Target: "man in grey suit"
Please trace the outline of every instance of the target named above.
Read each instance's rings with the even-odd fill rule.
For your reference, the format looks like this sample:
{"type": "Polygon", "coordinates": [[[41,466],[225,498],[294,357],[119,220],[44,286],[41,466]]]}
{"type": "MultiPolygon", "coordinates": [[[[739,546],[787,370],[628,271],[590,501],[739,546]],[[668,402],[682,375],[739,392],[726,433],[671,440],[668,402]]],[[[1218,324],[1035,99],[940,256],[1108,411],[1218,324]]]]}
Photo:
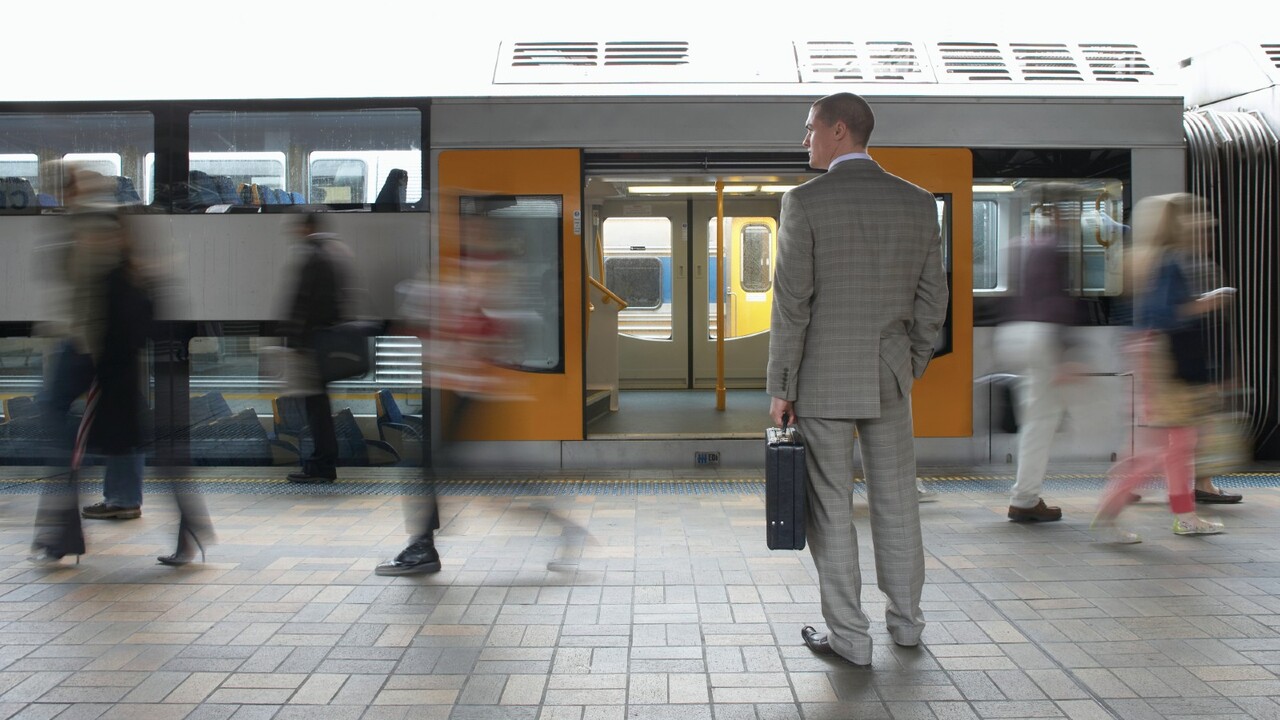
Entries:
{"type": "Polygon", "coordinates": [[[920,604],[925,569],[918,506],[910,391],[929,363],[948,303],[936,202],[932,194],[885,171],[865,152],[875,121],[870,107],[860,96],[838,92],[813,103],[807,119],[805,141],[811,167],[828,171],[783,195],[776,267],[767,384],[774,424],[793,419],[807,443],[808,494],[807,537],[820,579],[821,603],[827,634],[805,626],[801,636],[813,652],[838,655],[857,665],[869,665],[873,655],[868,619],[862,610],[857,537],[852,515],[855,431],[860,441],[879,587],[887,597],[886,622],[895,644],[917,646],[924,626],[920,604]]]}

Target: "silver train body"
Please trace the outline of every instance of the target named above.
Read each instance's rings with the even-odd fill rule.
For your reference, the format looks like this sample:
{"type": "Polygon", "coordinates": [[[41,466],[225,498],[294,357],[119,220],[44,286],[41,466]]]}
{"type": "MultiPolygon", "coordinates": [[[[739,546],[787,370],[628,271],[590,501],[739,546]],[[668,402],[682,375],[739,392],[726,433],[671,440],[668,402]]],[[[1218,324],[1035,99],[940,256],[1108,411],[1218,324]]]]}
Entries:
{"type": "MultiPolygon", "coordinates": [[[[421,67],[450,67],[409,87],[383,81],[372,97],[355,76],[293,89],[288,99],[268,95],[230,100],[231,87],[141,88],[127,101],[104,96],[101,88],[70,86],[55,100],[18,93],[0,102],[0,121],[33,114],[152,112],[156,122],[189,124],[188,113],[331,113],[404,110],[420,118],[422,146],[413,138],[394,147],[422,150],[417,206],[401,212],[368,212],[372,191],[350,196],[329,217],[332,229],[352,243],[366,315],[397,317],[396,284],[435,270],[457,197],[441,159],[455,152],[571,149],[581,158],[580,229],[581,271],[561,276],[562,292],[586,302],[584,275],[599,275],[595,221],[610,202],[634,214],[647,200],[611,196],[623,182],[776,178],[800,182],[808,175],[796,166],[806,111],[815,98],[845,90],[867,96],[878,116],[871,149],[966,149],[990,163],[1036,158],[1036,169],[1021,179],[1052,180],[1053,156],[1124,158],[1106,215],[1122,214],[1141,197],[1186,190],[1183,92],[1175,78],[1149,65],[1132,45],[974,43],[761,41],[743,49],[684,43],[558,43],[498,41],[472,44],[473,63],[433,57],[430,45],[422,49],[421,67]]],[[[201,324],[255,323],[279,318],[291,254],[290,213],[267,207],[255,212],[176,212],[153,206],[129,217],[139,237],[182,289],[166,312],[169,320],[201,324]]],[[[1102,461],[1130,450],[1135,423],[1133,377],[1120,349],[1127,325],[1117,322],[1075,328],[1089,361],[1089,373],[1077,382],[1078,413],[1066,422],[1054,447],[1055,458],[1102,461]]],[[[479,454],[531,465],[567,468],[688,464],[692,448],[717,450],[724,465],[756,465],[759,441],[731,434],[660,440],[595,439],[584,417],[578,437],[520,439],[476,437],[479,454]]],[[[996,427],[987,377],[1007,371],[994,353],[995,326],[983,311],[1011,291],[1007,276],[993,270],[992,281],[977,289],[959,288],[963,306],[978,307],[970,333],[969,432],[919,438],[919,455],[924,463],[965,465],[1012,460],[1017,439],[996,427]]],[[[55,210],[1,215],[0,321],[16,335],[23,324],[51,320],[51,286],[40,266],[40,247],[60,232],[61,217],[55,210]]],[[[416,389],[412,353],[386,339],[380,364],[386,375],[343,387],[351,392],[388,386],[400,392],[416,389]]],[[[1015,244],[1030,210],[1007,205],[1035,201],[1015,194],[984,195],[975,187],[973,199],[1005,204],[992,230],[998,254],[1015,244]]],[[[1124,292],[1122,269],[1103,258],[1085,295],[1115,299],[1124,292]]],[[[589,365],[585,320],[566,312],[567,365],[589,365]]],[[[284,154],[345,149],[324,146],[324,122],[298,128],[284,154]]],[[[21,395],[36,380],[9,373],[3,392],[21,395]]],[[[243,376],[235,388],[268,392],[270,383],[243,376]]],[[[974,183],[1016,177],[1007,166],[987,178],[974,169],[974,183]]],[[[1085,233],[1105,225],[1102,205],[1081,204],[1096,213],[1085,233]]],[[[296,191],[315,184],[300,172],[284,181],[296,191]]],[[[684,387],[705,387],[706,377],[694,370],[684,387]]],[[[220,384],[192,379],[192,392],[220,384]]],[[[1091,180],[1063,169],[1055,177],[1091,180]]],[[[581,371],[584,396],[592,370],[581,371]]],[[[684,208],[708,199],[683,197],[684,208]]],[[[427,416],[439,416],[440,408],[428,403],[427,416]]],[[[215,148],[190,145],[193,154],[215,148]]],[[[777,200],[760,196],[760,208],[777,200]]]]}

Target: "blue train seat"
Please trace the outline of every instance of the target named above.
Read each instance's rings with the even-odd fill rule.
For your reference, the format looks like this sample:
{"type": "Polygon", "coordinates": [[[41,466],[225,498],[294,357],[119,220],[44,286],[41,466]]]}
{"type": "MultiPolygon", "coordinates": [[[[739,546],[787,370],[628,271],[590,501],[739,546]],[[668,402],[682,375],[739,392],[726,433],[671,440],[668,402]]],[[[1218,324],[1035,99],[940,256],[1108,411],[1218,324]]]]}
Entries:
{"type": "MultiPolygon", "coordinates": [[[[400,456],[390,444],[382,440],[370,440],[365,438],[350,408],[344,408],[333,415],[335,432],[339,445],[338,466],[360,466],[393,464],[400,461],[400,456]]],[[[307,418],[304,398],[299,396],[286,396],[273,399],[274,441],[294,447],[298,458],[304,459],[311,456],[314,450],[314,443],[307,418]]]]}
{"type": "Polygon", "coordinates": [[[116,202],[122,204],[134,204],[141,203],[141,197],[137,192],[131,178],[124,176],[113,176],[116,184],[115,198],[116,202]]]}
{"type": "Polygon", "coordinates": [[[265,430],[262,426],[255,410],[247,408],[239,412],[217,417],[206,421],[193,424],[190,433],[190,453],[192,465],[256,465],[269,464],[273,459],[272,445],[265,430]]]}
{"type": "Polygon", "coordinates": [[[389,444],[400,457],[402,465],[420,465],[423,457],[424,425],[422,416],[403,414],[391,391],[383,389],[375,392],[375,404],[377,415],[377,424],[380,440],[389,444]]]}
{"type": "Polygon", "coordinates": [[[227,176],[214,176],[213,179],[214,188],[223,204],[237,205],[242,204],[242,200],[232,179],[227,176]]]}

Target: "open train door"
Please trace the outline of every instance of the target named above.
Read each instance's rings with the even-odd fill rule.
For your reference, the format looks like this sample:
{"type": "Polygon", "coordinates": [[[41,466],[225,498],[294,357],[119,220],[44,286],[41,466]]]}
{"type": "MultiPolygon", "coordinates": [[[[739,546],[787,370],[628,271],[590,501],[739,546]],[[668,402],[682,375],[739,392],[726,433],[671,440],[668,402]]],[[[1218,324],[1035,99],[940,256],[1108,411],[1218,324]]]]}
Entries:
{"type": "MultiPolygon", "coordinates": [[[[468,267],[490,262],[502,279],[482,291],[502,295],[491,314],[500,320],[510,341],[501,352],[501,362],[492,368],[494,392],[484,401],[469,404],[457,437],[466,440],[579,440],[583,438],[583,284],[581,226],[581,152],[570,149],[525,150],[461,150],[441,152],[438,159],[439,239],[437,266],[441,279],[449,282],[451,273],[466,275],[468,267]]],[[[452,398],[442,397],[441,417],[448,419],[452,398]]]]}
{"type": "Polygon", "coordinates": [[[944,261],[950,293],[950,300],[945,326],[936,348],[936,354],[923,377],[915,383],[912,398],[915,437],[970,437],[973,432],[973,394],[972,193],[972,153],[966,149],[873,148],[870,153],[884,169],[933,193],[937,199],[942,232],[944,261]]]}

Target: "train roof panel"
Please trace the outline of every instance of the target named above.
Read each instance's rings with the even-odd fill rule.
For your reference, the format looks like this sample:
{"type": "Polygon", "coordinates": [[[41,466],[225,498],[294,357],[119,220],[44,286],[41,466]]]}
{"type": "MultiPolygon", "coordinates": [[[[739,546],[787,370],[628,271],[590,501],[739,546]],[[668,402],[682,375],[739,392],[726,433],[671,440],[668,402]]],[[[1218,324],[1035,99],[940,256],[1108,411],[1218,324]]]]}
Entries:
{"type": "Polygon", "coordinates": [[[1177,73],[1153,60],[1139,43],[1109,41],[935,40],[858,38],[792,39],[668,36],[625,39],[586,35],[570,38],[489,40],[455,38],[426,45],[389,42],[382,73],[357,63],[328,63],[288,75],[287,83],[274,73],[191,73],[185,63],[160,63],[139,74],[108,83],[94,74],[69,75],[52,84],[20,76],[0,90],[0,101],[240,100],[318,98],[477,98],[666,96],[671,97],[811,97],[845,89],[870,96],[967,97],[1078,97],[1123,98],[1181,97],[1177,73]]]}

